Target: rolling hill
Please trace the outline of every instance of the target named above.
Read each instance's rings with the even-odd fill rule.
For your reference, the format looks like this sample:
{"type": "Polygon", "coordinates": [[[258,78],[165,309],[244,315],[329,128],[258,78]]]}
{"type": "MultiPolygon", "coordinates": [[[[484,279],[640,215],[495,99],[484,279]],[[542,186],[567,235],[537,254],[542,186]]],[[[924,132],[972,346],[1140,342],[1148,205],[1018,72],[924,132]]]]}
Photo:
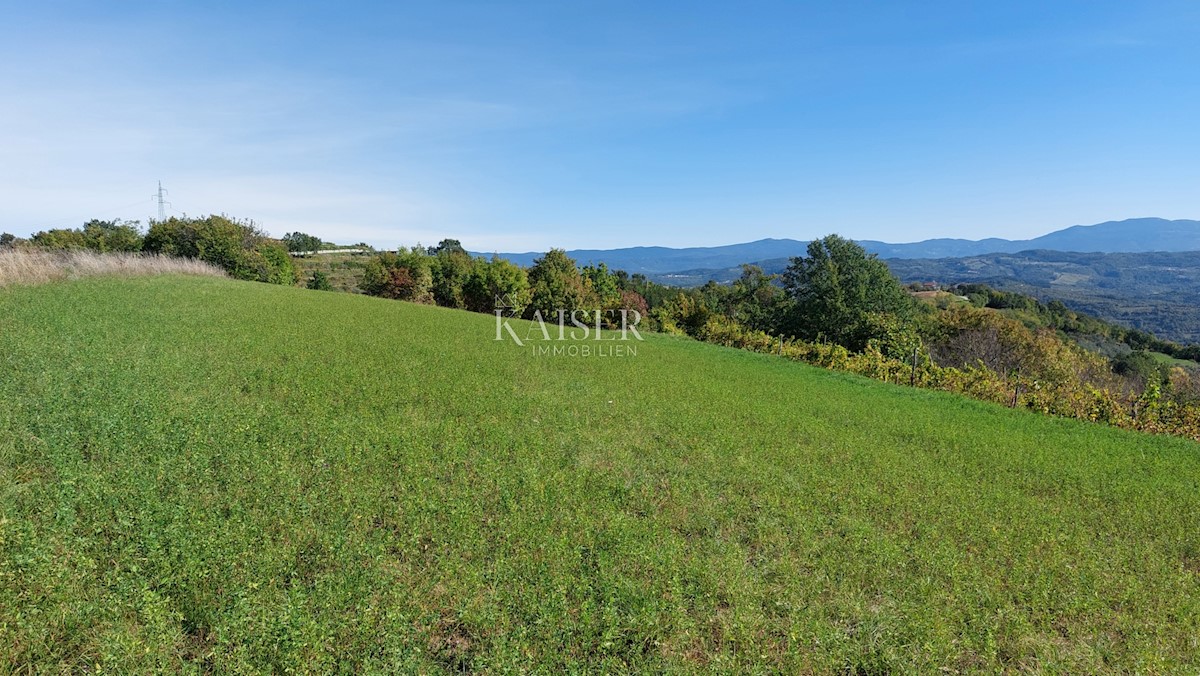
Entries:
{"type": "Polygon", "coordinates": [[[949,259],[917,260],[892,259],[887,262],[893,273],[903,281],[936,281],[942,283],[981,282],[1000,289],[1025,293],[1046,300],[1059,299],[1073,309],[1124,325],[1148,331],[1167,339],[1187,343],[1200,342],[1200,252],[1104,254],[1045,251],[1030,251],[1014,254],[996,254],[949,259]]]}
{"type": "Polygon", "coordinates": [[[896,387],[761,355],[652,334],[629,357],[545,357],[497,337],[495,317],[371,298],[211,278],[105,278],[0,290],[0,671],[207,672],[696,671],[700,670],[865,673],[963,671],[1155,672],[1200,670],[1200,534],[1184,516],[1200,510],[1200,448],[1196,444],[1017,411],[941,393],[896,387]]]}

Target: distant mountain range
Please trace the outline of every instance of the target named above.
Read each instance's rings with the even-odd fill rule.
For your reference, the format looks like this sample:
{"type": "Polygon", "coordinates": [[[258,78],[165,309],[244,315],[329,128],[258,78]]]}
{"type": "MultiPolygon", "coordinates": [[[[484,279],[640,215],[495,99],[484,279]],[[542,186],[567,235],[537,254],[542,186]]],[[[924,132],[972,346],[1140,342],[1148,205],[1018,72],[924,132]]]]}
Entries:
{"type": "MultiPolygon", "coordinates": [[[[869,252],[884,258],[946,258],[1017,252],[1037,249],[1070,252],[1128,253],[1158,251],[1172,252],[1200,251],[1200,221],[1139,218],[1087,226],[1077,225],[1024,241],[992,238],[980,240],[954,239],[934,239],[911,243],[896,244],[867,240],[858,242],[869,252]]],[[[808,242],[789,239],[764,239],[749,243],[712,247],[673,248],[665,247],[639,247],[605,250],[574,250],[566,252],[581,265],[603,262],[610,268],[651,275],[670,282],[670,275],[683,273],[690,278],[706,270],[717,271],[736,268],[742,264],[782,260],[805,254],[808,242]]],[[[500,256],[520,265],[531,266],[541,252],[501,253],[500,256]]]]}
{"type": "Polygon", "coordinates": [[[891,244],[873,241],[859,241],[869,252],[878,254],[880,258],[950,258],[997,253],[1011,253],[1034,250],[1088,253],[1123,253],[1200,251],[1200,220],[1169,220],[1157,218],[1140,218],[1120,221],[1112,221],[1089,226],[1077,225],[1028,240],[1009,240],[994,238],[975,241],[962,239],[935,239],[906,244],[891,244]]]}

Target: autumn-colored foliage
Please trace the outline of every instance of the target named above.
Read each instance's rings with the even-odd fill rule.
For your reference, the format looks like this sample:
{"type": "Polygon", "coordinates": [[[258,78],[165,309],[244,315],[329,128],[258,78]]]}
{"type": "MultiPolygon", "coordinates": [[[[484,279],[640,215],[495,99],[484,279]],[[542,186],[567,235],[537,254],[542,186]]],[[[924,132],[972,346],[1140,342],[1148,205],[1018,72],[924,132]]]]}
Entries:
{"type": "Polygon", "coordinates": [[[997,313],[975,309],[947,313],[942,322],[944,344],[939,347],[923,346],[916,349],[916,358],[903,359],[887,356],[873,340],[862,352],[851,352],[840,345],[772,336],[764,332],[748,330],[723,317],[710,317],[696,336],[707,342],[772,354],[826,368],[850,372],[888,382],[953,392],[995,403],[1037,411],[1046,414],[1109,424],[1117,427],[1182,436],[1200,441],[1200,401],[1192,394],[1194,386],[1188,374],[1180,369],[1165,388],[1154,382],[1138,392],[1109,369],[1105,358],[1062,340],[1050,331],[1034,332],[997,313]],[[930,355],[940,352],[944,361],[940,364],[930,355]]]}

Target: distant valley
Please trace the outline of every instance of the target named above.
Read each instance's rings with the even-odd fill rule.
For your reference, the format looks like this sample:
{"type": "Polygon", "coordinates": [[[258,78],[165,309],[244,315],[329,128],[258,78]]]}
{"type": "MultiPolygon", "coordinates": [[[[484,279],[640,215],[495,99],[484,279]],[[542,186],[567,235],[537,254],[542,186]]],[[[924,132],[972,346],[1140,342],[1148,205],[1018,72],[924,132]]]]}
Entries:
{"type": "Polygon", "coordinates": [[[1166,339],[1188,343],[1200,342],[1200,251],[1107,254],[1048,251],[1029,251],[1022,253],[936,259],[890,259],[885,262],[903,282],[935,281],[939,283],[982,282],[999,289],[1022,292],[1045,300],[1058,299],[1073,309],[1125,325],[1152,332],[1166,339]]]}

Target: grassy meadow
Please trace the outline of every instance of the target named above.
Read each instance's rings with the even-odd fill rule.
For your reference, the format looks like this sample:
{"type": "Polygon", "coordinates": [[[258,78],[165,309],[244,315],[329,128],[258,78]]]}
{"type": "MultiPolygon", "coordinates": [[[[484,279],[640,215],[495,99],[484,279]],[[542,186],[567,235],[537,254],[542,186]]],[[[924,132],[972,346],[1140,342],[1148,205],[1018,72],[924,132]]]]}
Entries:
{"type": "Polygon", "coordinates": [[[706,670],[881,673],[946,671],[1167,672],[1200,670],[1200,445],[1012,410],[942,393],[896,387],[762,355],[650,334],[632,357],[554,358],[495,339],[495,318],[436,307],[205,277],[94,278],[0,289],[0,671],[391,672],[706,670]]]}

